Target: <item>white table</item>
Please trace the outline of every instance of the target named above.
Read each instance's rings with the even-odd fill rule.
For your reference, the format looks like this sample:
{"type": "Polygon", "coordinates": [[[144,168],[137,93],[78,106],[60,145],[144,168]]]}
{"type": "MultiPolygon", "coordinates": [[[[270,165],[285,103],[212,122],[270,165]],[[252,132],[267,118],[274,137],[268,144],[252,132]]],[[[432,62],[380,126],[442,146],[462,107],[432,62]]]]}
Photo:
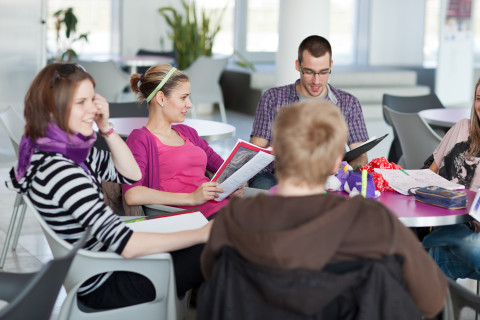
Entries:
{"type": "Polygon", "coordinates": [[[470,118],[471,108],[440,108],[436,109],[429,109],[420,111],[419,114],[422,118],[424,118],[427,123],[434,125],[446,127],[451,127],[459,121],[464,118],[470,118]]]}
{"type": "MultiPolygon", "coordinates": [[[[186,118],[182,124],[188,125],[193,128],[198,132],[199,136],[208,141],[212,141],[235,137],[236,128],[232,125],[221,122],[199,119],[192,119],[186,118]]],[[[122,118],[110,118],[110,122],[115,126],[115,131],[120,135],[126,137],[130,134],[132,130],[140,128],[146,125],[149,117],[126,117],[122,118]]]]}
{"type": "Polygon", "coordinates": [[[129,66],[131,74],[137,73],[137,67],[148,67],[159,64],[172,64],[175,60],[172,58],[167,56],[145,55],[138,55],[134,56],[122,56],[119,58],[119,62],[124,65],[129,66]]]}

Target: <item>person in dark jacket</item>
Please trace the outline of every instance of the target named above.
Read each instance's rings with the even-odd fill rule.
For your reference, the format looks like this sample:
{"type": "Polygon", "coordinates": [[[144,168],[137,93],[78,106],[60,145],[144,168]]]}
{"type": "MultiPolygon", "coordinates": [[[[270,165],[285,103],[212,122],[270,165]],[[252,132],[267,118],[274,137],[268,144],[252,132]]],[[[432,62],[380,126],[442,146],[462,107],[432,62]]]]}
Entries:
{"type": "MultiPolygon", "coordinates": [[[[307,274],[321,271],[328,265],[345,263],[367,259],[380,261],[393,257],[399,258],[399,282],[407,296],[426,318],[434,317],[443,309],[447,291],[447,282],[445,276],[425,251],[412,232],[402,224],[390,210],[377,201],[359,196],[350,199],[325,192],[324,185],[328,176],[337,170],[342,159],[347,135],[347,126],[338,108],[326,101],[303,101],[280,109],[273,126],[273,143],[278,191],[276,195],[260,194],[253,198],[233,199],[221,212],[214,221],[210,237],[204,249],[201,259],[202,271],[207,281],[200,290],[198,308],[200,320],[205,314],[227,316],[231,319],[258,319],[255,309],[249,308],[247,312],[234,306],[254,303],[251,292],[242,290],[248,281],[238,282],[242,287],[234,287],[228,291],[222,291],[223,282],[217,276],[228,270],[236,276],[261,281],[254,286],[263,300],[262,305],[274,304],[293,310],[304,310],[316,305],[321,306],[336,293],[325,283],[323,294],[298,290],[301,285],[292,274],[307,274]],[[280,289],[271,278],[285,279],[284,290],[280,289]],[[215,298],[215,290],[208,290],[211,284],[223,295],[215,298]],[[286,295],[287,288],[299,294],[286,295]],[[225,256],[237,257],[226,261],[225,256]],[[291,276],[280,277],[285,272],[291,276]],[[315,112],[321,107],[322,113],[315,112]]],[[[379,293],[393,294],[386,283],[369,278],[378,286],[363,295],[378,296],[383,301],[375,300],[369,305],[384,312],[386,296],[381,297],[379,293]]],[[[407,310],[386,309],[396,315],[407,310]]],[[[377,271],[369,270],[369,277],[379,275],[377,271]]],[[[321,275],[309,275],[321,283],[321,275]]]]}

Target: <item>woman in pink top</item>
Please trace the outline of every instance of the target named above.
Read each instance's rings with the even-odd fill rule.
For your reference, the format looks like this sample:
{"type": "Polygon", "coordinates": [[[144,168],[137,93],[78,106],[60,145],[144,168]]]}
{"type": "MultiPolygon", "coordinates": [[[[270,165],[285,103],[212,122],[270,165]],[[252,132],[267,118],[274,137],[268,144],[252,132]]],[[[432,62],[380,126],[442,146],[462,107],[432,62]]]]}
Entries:
{"type": "MultiPolygon", "coordinates": [[[[169,65],[156,65],[147,70],[145,75],[133,74],[130,79],[131,90],[139,96],[139,102],[147,101],[149,110],[149,118],[146,126],[132,131],[127,140],[127,144],[131,150],[142,172],[142,179],[136,184],[123,186],[125,200],[128,205],[160,204],[177,206],[186,209],[197,208],[208,218],[226,204],[229,200],[215,201],[218,192],[222,192],[217,182],[211,182],[205,175],[206,171],[216,172],[223,162],[222,158],[209,147],[206,141],[199,137],[196,131],[192,128],[182,124],[172,125],[172,123],[180,123],[184,121],[187,110],[193,107],[190,98],[190,83],[186,74],[169,65]]],[[[238,195],[242,191],[234,193],[238,195]]]]}

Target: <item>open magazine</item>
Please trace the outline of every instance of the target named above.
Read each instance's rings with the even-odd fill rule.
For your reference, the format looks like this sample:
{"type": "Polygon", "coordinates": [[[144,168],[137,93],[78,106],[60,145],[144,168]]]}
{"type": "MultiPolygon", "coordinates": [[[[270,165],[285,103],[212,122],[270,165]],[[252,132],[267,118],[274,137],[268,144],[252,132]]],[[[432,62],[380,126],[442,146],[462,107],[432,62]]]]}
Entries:
{"type": "Polygon", "coordinates": [[[402,194],[407,195],[409,190],[413,188],[418,188],[430,186],[438,186],[450,190],[465,189],[465,186],[453,182],[446,179],[435,173],[429,169],[400,170],[396,169],[384,169],[374,168],[375,172],[381,173],[383,177],[394,190],[402,194]]]}
{"type": "Polygon", "coordinates": [[[353,160],[357,158],[362,154],[367,152],[373,148],[389,134],[387,133],[381,137],[377,138],[375,136],[371,138],[362,144],[346,152],[344,156],[343,161],[347,161],[348,162],[353,160]]]}
{"type": "Polygon", "coordinates": [[[274,157],[270,149],[262,148],[243,140],[239,139],[231,152],[212,179],[212,181],[216,181],[220,183],[219,187],[225,190],[215,200],[220,201],[224,199],[254,176],[273,161],[274,157]]]}

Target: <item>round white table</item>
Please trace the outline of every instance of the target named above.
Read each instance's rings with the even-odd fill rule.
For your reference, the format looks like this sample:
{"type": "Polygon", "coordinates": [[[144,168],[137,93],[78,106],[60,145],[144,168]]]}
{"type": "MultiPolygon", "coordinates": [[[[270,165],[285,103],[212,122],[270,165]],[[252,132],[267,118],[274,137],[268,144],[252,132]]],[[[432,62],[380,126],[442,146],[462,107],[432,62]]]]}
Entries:
{"type": "Polygon", "coordinates": [[[422,118],[424,118],[427,123],[434,125],[446,127],[451,127],[459,121],[464,118],[470,118],[471,108],[440,108],[436,109],[429,109],[420,111],[419,114],[422,118]]]}
{"type": "Polygon", "coordinates": [[[159,64],[171,64],[175,61],[173,58],[166,56],[162,56],[140,55],[134,56],[122,56],[119,58],[119,62],[131,68],[130,71],[131,74],[137,73],[137,67],[148,67],[159,64]]]}
{"type": "MultiPolygon", "coordinates": [[[[188,125],[196,130],[200,137],[208,141],[212,141],[235,137],[236,128],[232,125],[221,122],[199,119],[192,119],[186,118],[182,124],[188,125]]],[[[126,117],[122,118],[110,118],[110,121],[119,135],[126,137],[130,134],[132,130],[140,128],[146,125],[149,117],[126,117]]]]}

